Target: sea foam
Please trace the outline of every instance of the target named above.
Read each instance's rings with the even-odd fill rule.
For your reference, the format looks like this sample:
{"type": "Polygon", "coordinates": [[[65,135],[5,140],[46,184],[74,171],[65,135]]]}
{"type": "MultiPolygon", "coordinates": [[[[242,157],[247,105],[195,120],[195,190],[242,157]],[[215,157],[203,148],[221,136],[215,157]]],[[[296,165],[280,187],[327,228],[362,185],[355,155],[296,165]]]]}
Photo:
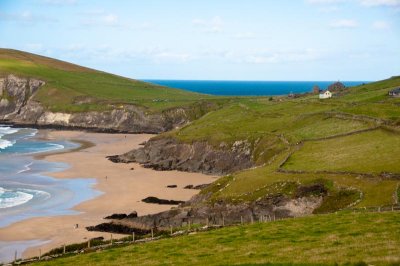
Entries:
{"type": "Polygon", "coordinates": [[[20,130],[19,129],[10,127],[8,126],[4,126],[0,125],[0,150],[3,150],[14,145],[15,143],[15,141],[5,140],[7,139],[2,139],[2,137],[8,135],[16,133],[20,130]]]}
{"type": "Polygon", "coordinates": [[[44,191],[28,189],[7,189],[0,187],[0,209],[9,208],[24,204],[28,202],[34,198],[35,197],[40,197],[46,199],[50,198],[50,194],[44,191]]]}

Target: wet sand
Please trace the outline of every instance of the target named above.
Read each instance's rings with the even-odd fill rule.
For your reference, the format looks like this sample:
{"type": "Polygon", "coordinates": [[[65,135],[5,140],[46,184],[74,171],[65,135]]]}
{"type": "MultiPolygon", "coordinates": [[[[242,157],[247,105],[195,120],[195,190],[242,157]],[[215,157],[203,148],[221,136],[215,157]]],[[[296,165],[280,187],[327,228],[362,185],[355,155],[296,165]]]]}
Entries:
{"type": "MultiPolygon", "coordinates": [[[[66,171],[47,174],[56,178],[94,178],[98,181],[94,188],[104,193],[93,199],[81,203],[73,208],[80,214],[63,216],[31,218],[0,229],[0,241],[23,241],[38,241],[39,244],[24,251],[22,258],[26,258],[39,255],[39,248],[43,254],[51,249],[62,245],[87,241],[87,239],[100,236],[111,238],[109,233],[88,232],[84,227],[97,224],[105,221],[103,217],[115,213],[129,213],[136,210],[140,216],[170,209],[172,206],[142,203],[141,199],[151,196],[168,199],[181,200],[188,200],[199,191],[182,188],[190,184],[196,185],[213,182],[215,177],[197,173],[190,173],[174,171],[156,171],[144,168],[135,163],[125,164],[115,164],[104,158],[109,155],[120,154],[139,147],[142,142],[146,141],[154,135],[146,134],[135,135],[115,134],[91,133],[76,131],[41,131],[42,136],[49,139],[60,140],[77,140],[84,143],[90,143],[94,145],[88,145],[83,149],[42,156],[44,160],[55,162],[65,162],[71,166],[66,171]],[[177,185],[177,188],[167,188],[166,185],[177,185]],[[80,225],[76,230],[75,224],[80,225]]],[[[114,234],[113,238],[122,237],[114,234]]]]}

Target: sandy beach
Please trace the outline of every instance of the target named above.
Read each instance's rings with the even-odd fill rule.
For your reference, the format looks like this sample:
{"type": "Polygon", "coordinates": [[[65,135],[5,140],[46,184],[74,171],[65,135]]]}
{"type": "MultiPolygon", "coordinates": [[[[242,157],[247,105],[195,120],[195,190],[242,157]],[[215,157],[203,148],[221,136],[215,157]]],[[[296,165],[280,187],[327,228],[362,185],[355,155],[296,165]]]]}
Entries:
{"type": "Polygon", "coordinates": [[[42,244],[25,250],[22,257],[26,258],[39,255],[39,248],[43,254],[53,248],[67,244],[83,242],[90,238],[101,236],[109,238],[110,234],[94,232],[88,232],[84,227],[94,225],[105,221],[103,217],[115,213],[129,213],[136,210],[140,216],[167,210],[172,206],[142,203],[141,200],[149,196],[155,196],[161,198],[179,200],[188,200],[199,191],[182,188],[190,184],[196,185],[214,182],[215,177],[202,174],[173,171],[156,171],[144,168],[135,163],[125,164],[115,164],[106,159],[105,156],[123,153],[140,146],[139,144],[154,136],[147,134],[134,135],[116,134],[90,133],[75,131],[42,131],[41,134],[46,138],[54,140],[68,140],[94,143],[86,148],[70,152],[46,155],[42,159],[54,162],[64,162],[71,166],[66,171],[47,174],[56,178],[95,178],[97,182],[94,188],[102,192],[100,196],[81,203],[73,208],[80,214],[62,216],[30,218],[0,229],[0,241],[41,241],[42,244]],[[177,188],[167,188],[167,185],[177,185],[177,188]],[[75,228],[76,223],[79,227],[75,228]]]}

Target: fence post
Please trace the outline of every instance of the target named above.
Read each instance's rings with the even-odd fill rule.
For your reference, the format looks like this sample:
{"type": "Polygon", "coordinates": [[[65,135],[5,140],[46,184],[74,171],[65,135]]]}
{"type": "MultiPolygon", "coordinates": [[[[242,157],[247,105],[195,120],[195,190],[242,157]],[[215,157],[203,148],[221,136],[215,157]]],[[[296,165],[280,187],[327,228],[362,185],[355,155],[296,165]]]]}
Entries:
{"type": "Polygon", "coordinates": [[[90,248],[91,247],[90,238],[88,241],[88,248],[90,248]]]}
{"type": "Polygon", "coordinates": [[[209,218],[207,216],[206,220],[206,224],[208,228],[209,226],[209,218]]]}
{"type": "Polygon", "coordinates": [[[254,222],[254,219],[252,214],[250,218],[251,218],[251,224],[255,223],[254,222]]]}
{"type": "Polygon", "coordinates": [[[171,224],[170,226],[170,234],[172,237],[173,233],[173,228],[171,224]]]}
{"type": "Polygon", "coordinates": [[[135,242],[135,232],[132,232],[132,242],[135,242]]]}
{"type": "Polygon", "coordinates": [[[154,231],[152,227],[151,229],[151,237],[152,241],[154,237],[154,231]]]}
{"type": "Polygon", "coordinates": [[[113,244],[113,235],[111,233],[110,238],[110,242],[112,246],[113,244]]]}
{"type": "Polygon", "coordinates": [[[63,254],[67,253],[66,252],[66,245],[64,243],[63,248],[63,254]]]}
{"type": "Polygon", "coordinates": [[[222,225],[224,228],[225,224],[224,215],[223,217],[222,215],[222,225]]]}
{"type": "Polygon", "coordinates": [[[41,260],[41,249],[39,249],[39,260],[41,260]]]}
{"type": "Polygon", "coordinates": [[[241,216],[241,224],[243,224],[243,216],[241,216]]]}
{"type": "Polygon", "coordinates": [[[192,221],[188,220],[188,229],[190,232],[191,228],[191,222],[192,221]]]}
{"type": "Polygon", "coordinates": [[[15,250],[14,259],[14,263],[16,263],[17,259],[17,250],[15,250]]]}

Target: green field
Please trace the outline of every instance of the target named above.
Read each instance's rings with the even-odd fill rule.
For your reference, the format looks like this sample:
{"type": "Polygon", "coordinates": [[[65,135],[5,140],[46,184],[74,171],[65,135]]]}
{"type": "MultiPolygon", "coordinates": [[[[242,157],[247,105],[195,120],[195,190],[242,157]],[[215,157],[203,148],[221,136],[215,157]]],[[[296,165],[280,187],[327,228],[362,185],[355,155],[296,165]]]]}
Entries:
{"type": "Polygon", "coordinates": [[[41,265],[144,265],[264,265],[268,263],[275,265],[369,265],[400,265],[400,213],[396,212],[389,213],[344,213],[324,215],[319,215],[303,218],[290,219],[266,223],[232,227],[180,237],[165,239],[154,242],[104,250],[104,251],[64,258],[37,264],[41,265]]]}
{"type": "Polygon", "coordinates": [[[124,104],[133,104],[149,108],[149,111],[158,111],[173,107],[189,105],[194,102],[209,98],[210,96],[193,93],[181,90],[168,88],[103,72],[78,66],[65,62],[19,51],[6,49],[0,49],[0,76],[11,74],[24,77],[31,77],[43,80],[47,83],[38,93],[35,98],[52,111],[77,112],[118,108],[122,108],[124,104]]]}
{"type": "Polygon", "coordinates": [[[376,130],[354,135],[322,141],[316,141],[306,142],[302,148],[293,154],[285,164],[284,168],[290,170],[319,171],[340,171],[349,172],[378,174],[382,172],[400,173],[400,137],[398,133],[384,130],[376,130]]]}

